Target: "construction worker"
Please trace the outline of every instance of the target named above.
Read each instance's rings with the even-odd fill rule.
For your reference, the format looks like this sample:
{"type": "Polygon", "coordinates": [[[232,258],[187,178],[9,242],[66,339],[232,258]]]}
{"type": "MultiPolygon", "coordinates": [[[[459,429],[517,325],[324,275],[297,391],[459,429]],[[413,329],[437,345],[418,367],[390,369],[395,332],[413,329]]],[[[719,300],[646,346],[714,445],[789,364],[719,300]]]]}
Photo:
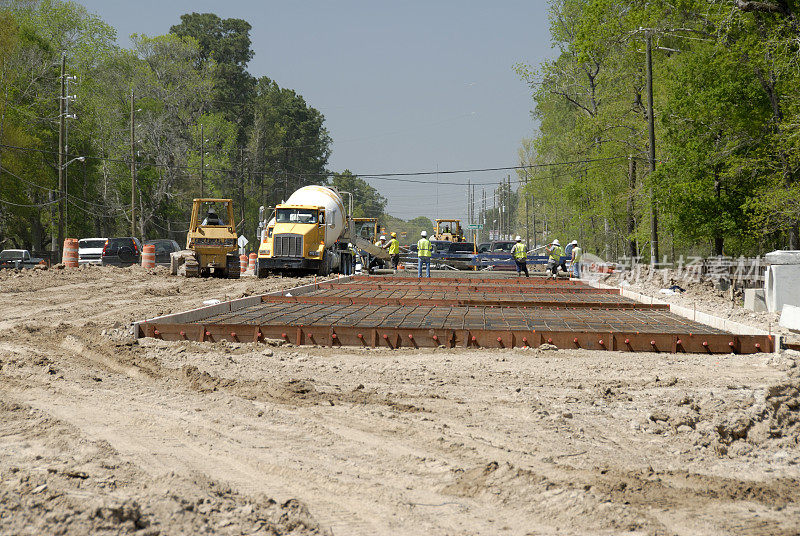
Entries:
{"type": "Polygon", "coordinates": [[[574,246],[574,245],[578,242],[574,240],[568,244],[567,245],[564,249],[564,254],[567,260],[571,259],[571,253],[574,246]]]}
{"type": "Polygon", "coordinates": [[[214,207],[210,207],[205,218],[201,224],[205,226],[205,225],[214,226],[224,225],[222,219],[218,216],[214,207]]]}
{"type": "Polygon", "coordinates": [[[387,246],[387,250],[391,257],[391,262],[395,273],[399,265],[400,255],[400,247],[396,232],[391,232],[391,238],[387,246]]]}
{"type": "Polygon", "coordinates": [[[549,257],[546,270],[551,272],[553,279],[557,279],[557,271],[560,266],[565,273],[568,272],[566,265],[566,258],[564,255],[564,251],[557,238],[550,243],[546,249],[549,255],[549,257]]]}
{"type": "Polygon", "coordinates": [[[515,262],[518,276],[524,271],[526,277],[529,277],[526,261],[527,261],[527,246],[522,243],[521,236],[517,235],[515,239],[516,243],[512,249],[511,252],[515,262]]]}
{"type": "MultiPolygon", "coordinates": [[[[368,266],[368,273],[371,273],[374,268],[378,267],[383,268],[384,266],[384,261],[377,257],[372,257],[368,266]]],[[[386,239],[385,235],[381,235],[379,239],[374,245],[381,248],[386,248],[386,239]]]]}
{"type": "Polygon", "coordinates": [[[571,242],[572,247],[571,250],[571,266],[574,278],[581,278],[581,269],[582,249],[578,245],[577,239],[571,242]]]}
{"type": "Polygon", "coordinates": [[[422,278],[422,270],[424,264],[426,268],[426,277],[430,279],[430,263],[432,252],[432,244],[427,238],[427,232],[423,230],[421,233],[421,238],[417,243],[418,267],[418,278],[422,278]]]}

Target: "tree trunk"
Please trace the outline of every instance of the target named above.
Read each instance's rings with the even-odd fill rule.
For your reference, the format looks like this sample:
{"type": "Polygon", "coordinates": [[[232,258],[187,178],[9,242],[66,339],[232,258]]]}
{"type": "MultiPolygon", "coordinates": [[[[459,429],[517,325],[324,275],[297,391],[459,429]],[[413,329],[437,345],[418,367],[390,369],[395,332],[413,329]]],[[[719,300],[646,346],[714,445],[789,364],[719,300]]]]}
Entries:
{"type": "Polygon", "coordinates": [[[41,222],[42,209],[38,209],[31,221],[31,245],[33,250],[40,251],[44,251],[44,228],[41,222]]]}
{"type": "Polygon", "coordinates": [[[635,237],[636,225],[634,212],[635,208],[634,196],[636,185],[636,161],[632,156],[629,160],[629,190],[627,202],[627,227],[629,243],[629,255],[632,260],[637,258],[638,254],[638,245],[635,237]]]}
{"type": "MultiPolygon", "coordinates": [[[[721,256],[723,253],[724,238],[721,233],[719,226],[717,226],[716,234],[713,239],[714,243],[714,255],[721,256]]],[[[714,168],[714,184],[715,196],[718,210],[721,200],[721,180],[719,176],[719,168],[714,168]]]]}

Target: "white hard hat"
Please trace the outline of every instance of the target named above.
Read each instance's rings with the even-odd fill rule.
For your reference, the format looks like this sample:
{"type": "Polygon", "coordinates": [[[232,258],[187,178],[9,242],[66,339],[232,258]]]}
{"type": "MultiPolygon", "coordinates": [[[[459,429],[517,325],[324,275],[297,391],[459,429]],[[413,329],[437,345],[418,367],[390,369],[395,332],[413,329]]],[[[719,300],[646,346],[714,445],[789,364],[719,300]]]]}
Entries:
{"type": "Polygon", "coordinates": [[[385,241],[386,239],[385,235],[381,235],[383,236],[380,236],[380,240],[385,241]]]}
{"type": "Polygon", "coordinates": [[[556,240],[553,240],[552,244],[555,245],[560,245],[560,243],[558,239],[554,239],[556,240]]]}
{"type": "Polygon", "coordinates": [[[576,240],[574,240],[569,244],[573,245],[577,245],[578,243],[578,241],[576,240]]]}
{"type": "Polygon", "coordinates": [[[520,235],[517,235],[515,239],[518,242],[520,242],[522,239],[520,235]]]}
{"type": "Polygon", "coordinates": [[[427,232],[425,230],[421,231],[421,237],[426,237],[427,236],[427,232]]]}

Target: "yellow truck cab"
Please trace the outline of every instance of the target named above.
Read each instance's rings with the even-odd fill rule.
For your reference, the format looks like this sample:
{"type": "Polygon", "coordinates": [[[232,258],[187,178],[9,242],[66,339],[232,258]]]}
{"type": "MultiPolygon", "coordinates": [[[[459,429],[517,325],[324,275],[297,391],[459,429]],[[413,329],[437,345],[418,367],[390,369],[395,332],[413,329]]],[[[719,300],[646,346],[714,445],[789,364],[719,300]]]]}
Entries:
{"type": "Polygon", "coordinates": [[[276,208],[274,217],[267,229],[267,235],[260,245],[258,254],[259,258],[268,261],[261,263],[265,269],[295,269],[318,270],[320,262],[324,256],[325,246],[325,213],[324,208],[309,206],[280,205],[276,208]]]}
{"type": "Polygon", "coordinates": [[[325,276],[335,270],[344,273],[352,273],[353,260],[346,240],[339,241],[347,234],[347,226],[349,222],[342,197],[335,189],[323,186],[307,186],[298,190],[285,202],[276,206],[272,217],[263,228],[262,237],[259,247],[256,275],[263,278],[269,271],[312,271],[325,276]]]}

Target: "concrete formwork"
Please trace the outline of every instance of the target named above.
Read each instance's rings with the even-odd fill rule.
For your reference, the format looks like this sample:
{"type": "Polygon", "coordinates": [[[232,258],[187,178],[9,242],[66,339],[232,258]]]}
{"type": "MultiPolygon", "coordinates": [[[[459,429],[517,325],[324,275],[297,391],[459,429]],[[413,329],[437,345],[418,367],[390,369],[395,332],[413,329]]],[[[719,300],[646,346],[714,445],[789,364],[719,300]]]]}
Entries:
{"type": "Polygon", "coordinates": [[[136,323],[136,335],[175,340],[220,341],[260,341],[277,338],[292,343],[330,346],[425,347],[509,348],[553,344],[559,347],[605,350],[707,353],[752,353],[773,351],[778,347],[775,337],[743,326],[719,325],[678,314],[666,303],[649,303],[633,293],[572,280],[551,280],[542,278],[486,277],[471,273],[460,277],[439,277],[421,280],[407,277],[370,277],[358,276],[324,281],[290,290],[237,300],[136,323]]]}

